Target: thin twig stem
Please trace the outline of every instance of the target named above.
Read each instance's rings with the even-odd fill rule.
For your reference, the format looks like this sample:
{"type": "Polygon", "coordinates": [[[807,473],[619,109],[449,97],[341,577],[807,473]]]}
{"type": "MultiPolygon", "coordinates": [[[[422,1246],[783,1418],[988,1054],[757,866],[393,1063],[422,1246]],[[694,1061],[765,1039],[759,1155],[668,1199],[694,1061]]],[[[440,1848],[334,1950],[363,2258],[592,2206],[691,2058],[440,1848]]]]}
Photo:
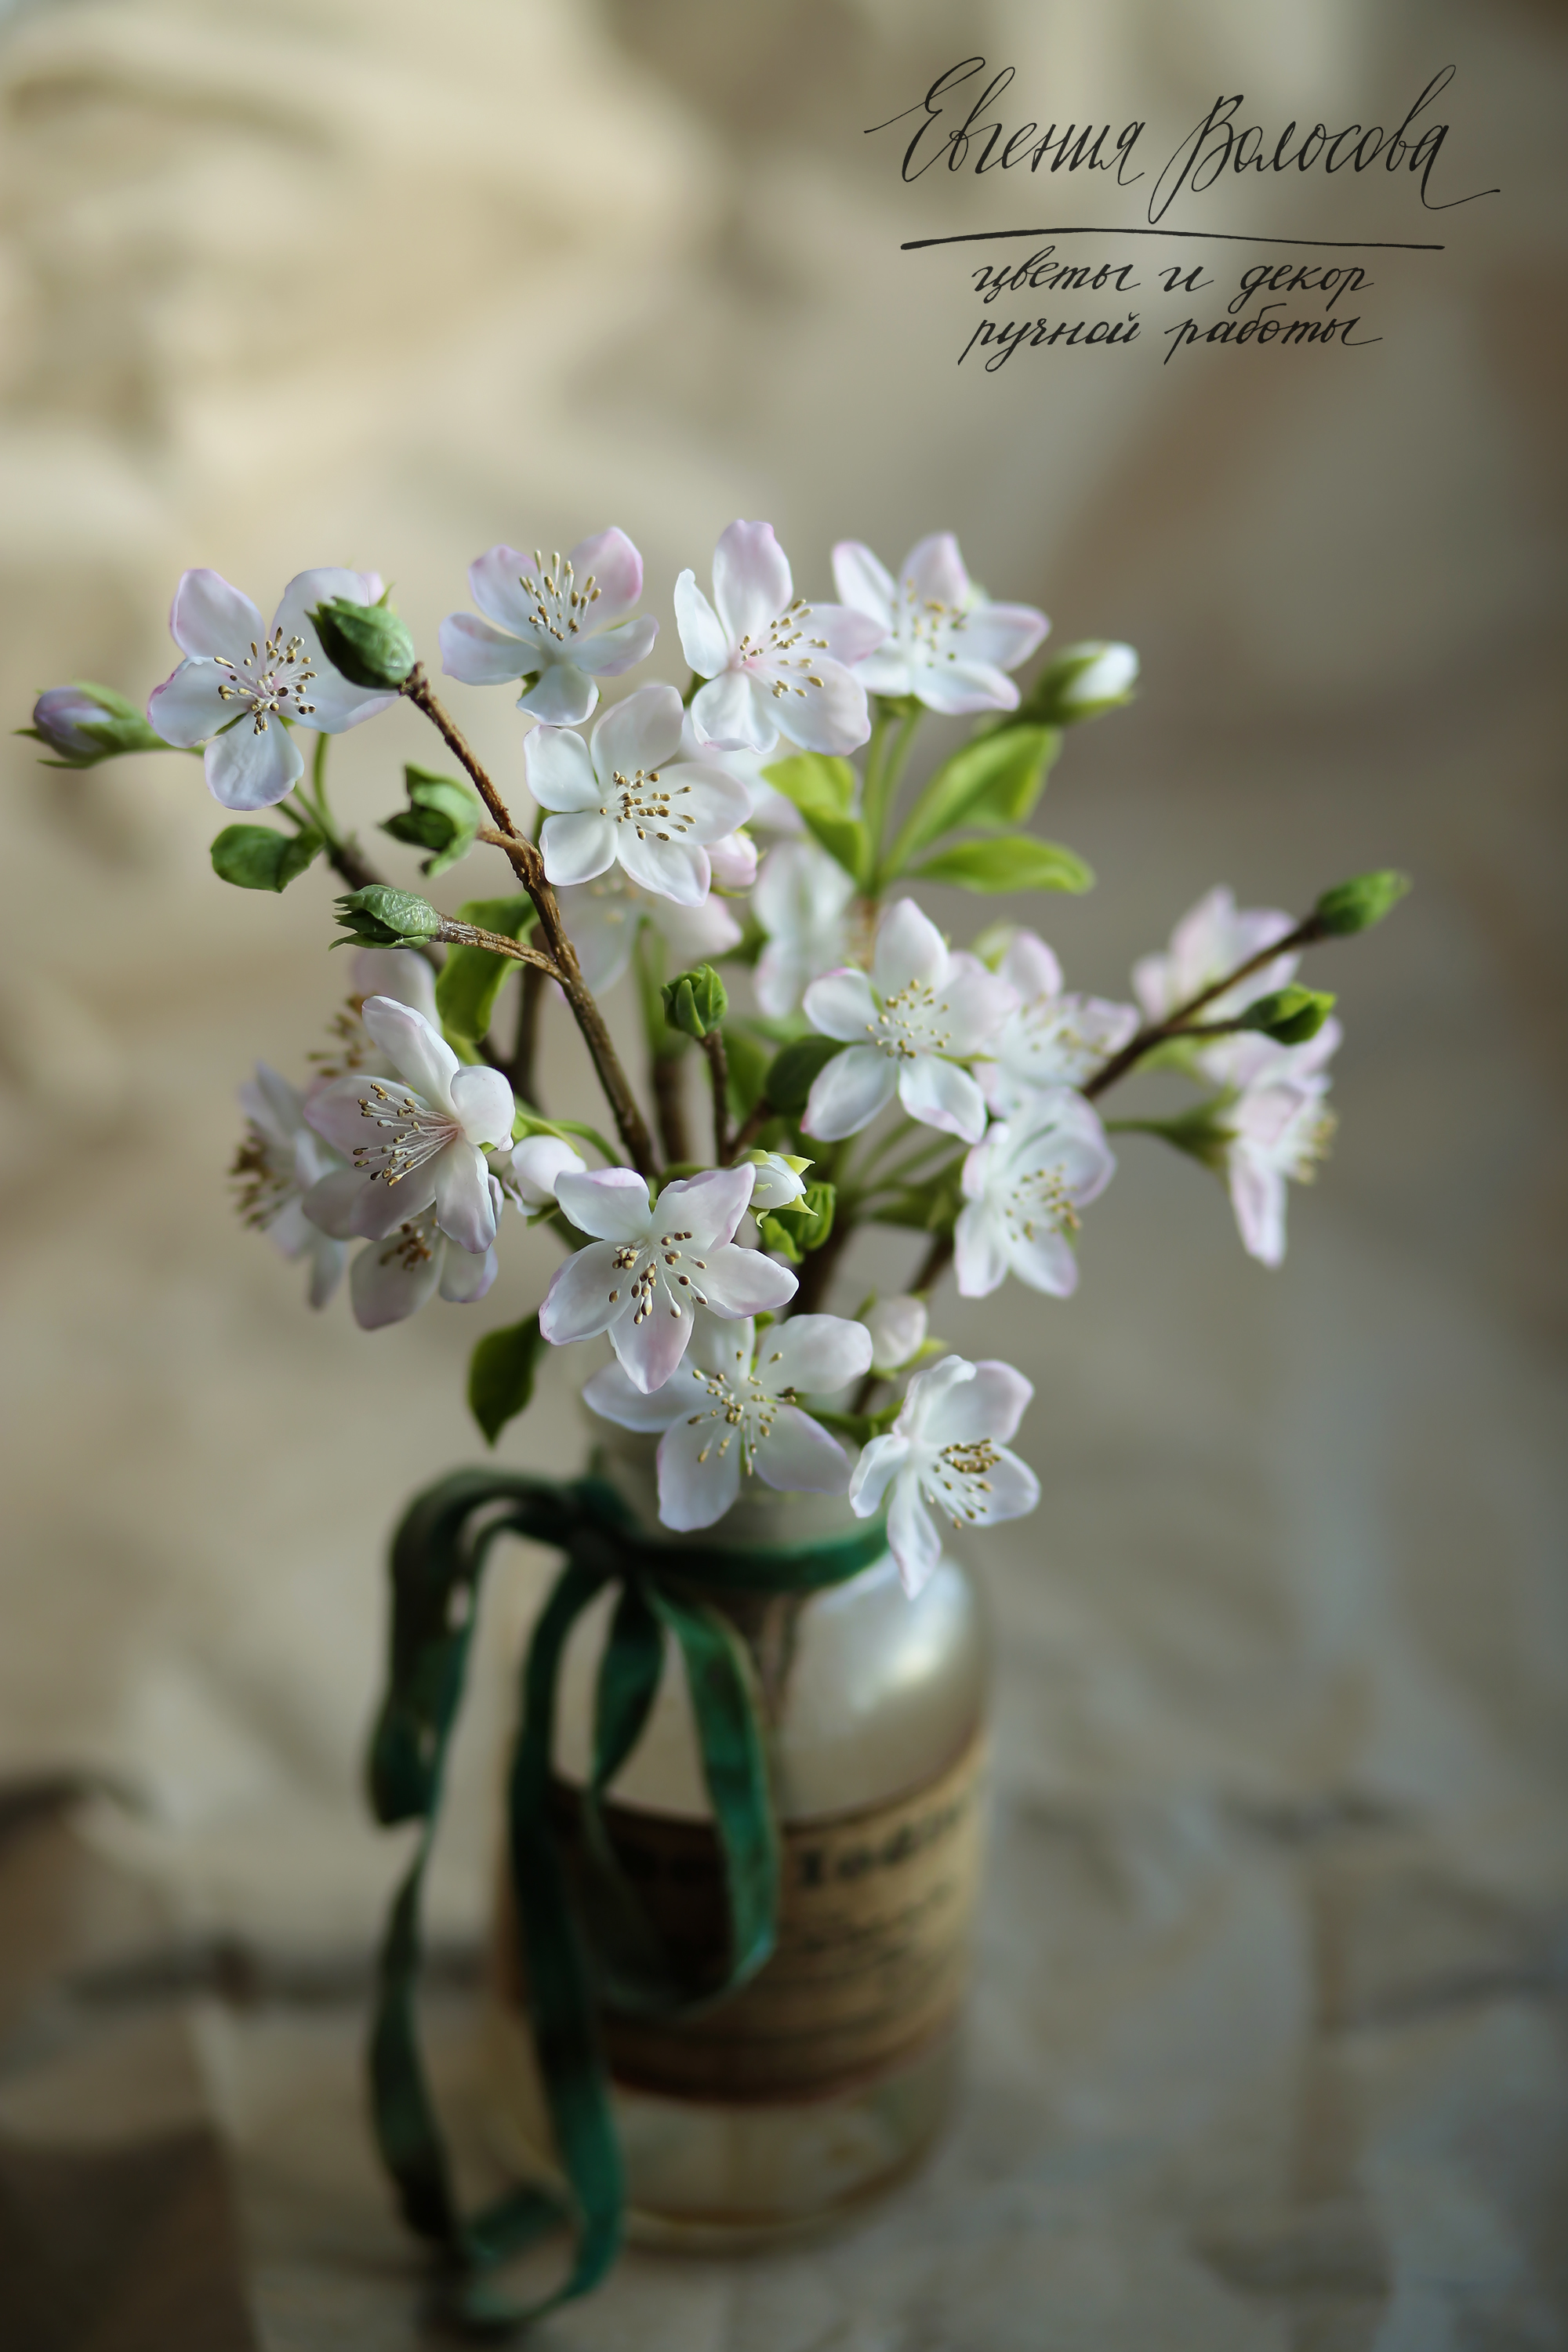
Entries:
{"type": "Polygon", "coordinates": [[[687,1129],[682,1079],[683,1058],[676,1055],[654,1054],[650,1065],[657,1120],[660,1140],[667,1164],[688,1162],[691,1157],[687,1129]]]}
{"type": "Polygon", "coordinates": [[[537,1057],[545,976],[537,966],[531,966],[522,973],[516,1041],[507,1075],[515,1093],[542,1114],[537,1090],[537,1057]]]}
{"type": "Polygon", "coordinates": [[[763,1129],[776,1114],[764,1095],[758,1099],[732,1140],[729,1156],[731,1164],[754,1145],[763,1129]]]}
{"type": "Polygon", "coordinates": [[[1159,1023],[1144,1025],[1080,1090],[1087,1099],[1096,1099],[1157,1046],[1181,1035],[1222,1034],[1217,1030],[1192,1030],[1191,1017],[1248,975],[1283,955],[1319,942],[1329,935],[1315,914],[1308,916],[1286,935],[1257,951],[1228,973],[1208,985],[1159,1023]]]}
{"type": "Polygon", "coordinates": [[[716,1028],[708,1032],[700,1042],[709,1064],[712,1094],[715,1164],[722,1167],[729,1160],[731,1148],[730,1135],[727,1057],[721,1032],[716,1028]]]}

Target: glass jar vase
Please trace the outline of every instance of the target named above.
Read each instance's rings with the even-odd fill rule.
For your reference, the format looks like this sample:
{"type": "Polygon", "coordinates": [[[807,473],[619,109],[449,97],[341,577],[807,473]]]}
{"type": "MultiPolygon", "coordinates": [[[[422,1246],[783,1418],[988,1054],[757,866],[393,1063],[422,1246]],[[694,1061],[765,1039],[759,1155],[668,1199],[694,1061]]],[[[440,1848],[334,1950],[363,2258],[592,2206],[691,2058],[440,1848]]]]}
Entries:
{"type": "MultiPolygon", "coordinates": [[[[595,1472],[616,1488],[647,1535],[677,1548],[681,1583],[728,1615],[751,1654],[769,1743],[782,1861],[778,1948],[742,1990],[689,2018],[603,2017],[613,2108],[626,2169],[629,2232],[639,2242],[731,2248],[808,2227],[871,2194],[913,2166],[938,2134],[950,2099],[979,1868],[987,1642],[979,1594],[967,1570],[947,1557],[915,1600],[905,1594],[890,1553],[840,1584],[805,1594],[752,1593],[702,1584],[703,1549],[781,1549],[831,1543],[854,1524],[843,1497],[777,1495],[754,1480],[716,1528],[673,1538],[658,1522],[653,1440],[597,1423],[595,1472]]],[[[684,1670],[672,1643],[653,1713],[605,1812],[622,1864],[671,1949],[715,1976],[724,1958],[720,1864],[684,1670]]],[[[529,2035],[514,1910],[503,1881],[487,2028],[492,2122],[500,2154],[526,2178],[553,2181],[550,2127],[529,2035]]],[[[563,1659],[553,1764],[563,1812],[588,1779],[595,1677],[615,1601],[608,1591],[580,1619],[563,1659]]]]}

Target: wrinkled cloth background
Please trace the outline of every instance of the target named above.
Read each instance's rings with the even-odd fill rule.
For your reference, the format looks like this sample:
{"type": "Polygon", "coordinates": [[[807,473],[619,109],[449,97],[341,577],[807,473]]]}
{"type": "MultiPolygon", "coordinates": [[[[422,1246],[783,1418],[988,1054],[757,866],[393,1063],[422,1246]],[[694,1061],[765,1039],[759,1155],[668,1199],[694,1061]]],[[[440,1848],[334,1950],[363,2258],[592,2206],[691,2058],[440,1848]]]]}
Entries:
{"type": "MultiPolygon", "coordinates": [[[[97,677],[139,696],[173,665],[163,617],[177,573],[209,563],[269,609],[284,581],[317,562],[372,566],[430,648],[465,565],[501,537],[564,546],[612,520],[642,546],[669,677],[673,576],[736,514],[772,518],[808,590],[844,534],[890,560],[930,529],[954,527],[992,593],[1041,603],[1058,641],[1123,635],[1140,645],[1135,709],[1079,733],[1058,765],[1047,828],[1089,856],[1101,888],[1085,901],[927,901],[960,935],[998,910],[1037,921],[1079,985],[1121,994],[1135,955],[1216,878],[1249,904],[1305,905],[1344,874],[1397,863],[1416,895],[1384,930],[1331,952],[1308,976],[1342,992],[1337,1151],[1272,1276],[1244,1259],[1222,1193],[1201,1170],[1131,1136],[1088,1224],[1079,1296],[942,1301],[937,1327],[965,1352],[996,1352],[1037,1385],[1023,1441],[1046,1486],[1035,1517],[975,1547],[1000,1629],[996,1821],[968,2090],[954,2132],[920,2179],[826,2244],[724,2264],[629,2258],[596,2301],[550,2323],[540,2342],[649,2352],[1529,2352],[1566,2344],[1562,17],[1526,0],[218,0],[33,6],[0,20],[0,708],[20,725],[42,685],[97,677]],[[1441,256],[1376,256],[1383,341],[1361,353],[1024,353],[994,377],[953,368],[968,301],[961,268],[899,239],[1024,216],[974,177],[900,186],[891,140],[862,133],[962,54],[1016,63],[1006,118],[1148,115],[1170,145],[1220,89],[1246,89],[1247,119],[1333,123],[1406,100],[1451,57],[1445,169],[1502,197],[1443,215],[1441,256]]],[[[221,822],[193,761],[63,775],[0,737],[7,799],[0,967],[6,1505],[0,1648],[0,2271],[31,2349],[270,2351],[422,2341],[421,2258],[399,2233],[365,2146],[357,2065],[374,1924],[403,1853],[368,1826],[357,1792],[384,1632],[382,1553],[402,1498],[479,1447],[459,1402],[476,1333],[527,1310],[551,1246],[515,1232],[493,1299],[362,1336],[342,1305],[311,1318],[297,1270],[232,1220],[223,1176],[258,1055],[295,1073],[346,989],[318,875],[279,901],[224,890],[205,845],[221,822]]],[[[464,1987],[483,1929],[498,1742],[518,1643],[548,1564],[520,1549],[489,1601],[436,1899],[435,2015],[460,2114],[464,1987]]],[[[1280,183],[1228,199],[1227,226],[1411,236],[1404,184],[1280,183]]],[[[363,833],[432,745],[411,711],[340,740],[337,793],[363,833]]],[[[564,1370],[503,1443],[505,1459],[552,1468],[581,1457],[564,1370]]],[[[452,691],[463,725],[521,794],[520,728],[506,694],[452,691]]],[[[559,1022],[545,1064],[553,1108],[591,1108],[559,1022]]],[[[872,1271],[893,1281],[910,1253],[889,1239],[872,1271]]]]}

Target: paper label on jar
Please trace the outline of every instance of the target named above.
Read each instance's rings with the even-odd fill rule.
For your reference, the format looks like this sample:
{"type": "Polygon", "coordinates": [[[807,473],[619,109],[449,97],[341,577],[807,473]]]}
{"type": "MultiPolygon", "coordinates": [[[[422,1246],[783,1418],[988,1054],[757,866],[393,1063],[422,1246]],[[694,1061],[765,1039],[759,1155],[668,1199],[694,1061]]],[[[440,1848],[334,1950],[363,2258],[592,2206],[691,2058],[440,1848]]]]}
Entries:
{"type": "MultiPolygon", "coordinates": [[[[612,2073],[627,2085],[694,2100],[747,2104],[825,2097],[875,2078],[914,2056],[952,2021],[963,1991],[969,1928],[980,1875],[982,1742],[978,1738],[945,1773],[919,1790],[877,1806],[784,1825],[781,1841],[781,1900],[777,1949],[766,1967],[740,1992],[690,2020],[645,2021],[606,2013],[603,2025],[612,2073]]],[[[699,1986],[721,1975],[726,1937],[721,1865],[716,1843],[707,1824],[610,1805],[605,1814],[616,1852],[685,1982],[699,1986]]],[[[562,1790],[558,1817],[570,1843],[575,1800],[562,1790]]]]}

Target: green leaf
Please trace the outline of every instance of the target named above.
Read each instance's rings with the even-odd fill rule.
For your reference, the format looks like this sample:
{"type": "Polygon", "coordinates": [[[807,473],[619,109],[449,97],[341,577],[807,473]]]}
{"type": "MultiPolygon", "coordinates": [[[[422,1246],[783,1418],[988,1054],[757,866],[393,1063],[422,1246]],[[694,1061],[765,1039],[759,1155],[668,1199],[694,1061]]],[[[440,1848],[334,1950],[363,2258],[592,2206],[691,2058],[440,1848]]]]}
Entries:
{"type": "Polygon", "coordinates": [[[773,1057],[773,1045],[758,1037],[747,1024],[732,1023],[724,1031],[730,1108],[734,1118],[742,1123],[749,1117],[764,1092],[769,1069],[773,1057]]]}
{"type": "Polygon", "coordinates": [[[528,1407],[533,1394],[536,1363],[548,1346],[540,1334],[537,1312],[517,1324],[489,1333],[478,1342],[470,1360],[468,1386],[468,1404],[489,1444],[493,1446],[502,1428],[528,1407]]]}
{"type": "Polygon", "coordinates": [[[983,736],[960,748],[932,776],[900,832],[892,860],[896,867],[942,835],[962,826],[1014,825],[1026,822],[1038,799],[1049,770],[1061,747],[1062,736],[1057,728],[1036,724],[983,736]]]}
{"type": "Polygon", "coordinates": [[[830,1181],[809,1181],[800,1201],[758,1217],[758,1230],[765,1248],[778,1251],[790,1264],[798,1264],[805,1254],[824,1245],[831,1234],[835,1221],[837,1189],[830,1181]]]}
{"type": "Polygon", "coordinates": [[[1028,835],[1013,835],[953,845],[914,869],[915,878],[947,883],[979,893],[1001,893],[1035,889],[1083,893],[1093,886],[1092,870],[1069,849],[1028,835]]]}
{"type": "MultiPolygon", "coordinates": [[[[474,1045],[488,1033],[500,989],[510,973],[522,969],[516,961],[490,950],[467,945],[451,945],[436,985],[437,1008],[445,1030],[452,1039],[474,1045]]],[[[525,894],[504,898],[470,901],[458,909],[456,920],[520,940],[536,919],[534,907],[525,894]]]]}
{"type": "Polygon", "coordinates": [[[210,855],[215,872],[226,882],[243,888],[279,892],[306,870],[325,845],[322,833],[312,826],[294,835],[285,835],[267,826],[234,825],[225,828],[212,842],[210,855]]]}
{"type": "Polygon", "coordinates": [[[794,1118],[805,1110],[815,1080],[827,1062],[846,1049],[842,1042],[816,1034],[799,1039],[782,1048],[770,1066],[765,1087],[766,1097],[775,1110],[794,1118]]]}
{"type": "Polygon", "coordinates": [[[519,1102],[515,1110],[512,1133],[514,1142],[531,1135],[547,1135],[562,1139],[583,1139],[592,1144],[607,1164],[623,1164],[616,1150],[597,1129],[589,1125],[569,1119],[548,1119],[519,1102]]]}
{"type": "Polygon", "coordinates": [[[433,854],[422,866],[424,875],[434,877],[459,860],[471,846],[485,813],[478,795],[465,783],[409,762],[404,772],[410,806],[382,824],[381,828],[399,842],[430,850],[433,854]]]}
{"type": "Polygon", "coordinates": [[[858,819],[835,817],[803,812],[806,825],[817,841],[861,888],[868,884],[871,850],[869,835],[866,825],[858,819]]]}
{"type": "Polygon", "coordinates": [[[846,759],[804,751],[768,766],[761,772],[764,780],[790,800],[804,816],[847,817],[852,809],[856,784],[856,772],[846,759]]]}

